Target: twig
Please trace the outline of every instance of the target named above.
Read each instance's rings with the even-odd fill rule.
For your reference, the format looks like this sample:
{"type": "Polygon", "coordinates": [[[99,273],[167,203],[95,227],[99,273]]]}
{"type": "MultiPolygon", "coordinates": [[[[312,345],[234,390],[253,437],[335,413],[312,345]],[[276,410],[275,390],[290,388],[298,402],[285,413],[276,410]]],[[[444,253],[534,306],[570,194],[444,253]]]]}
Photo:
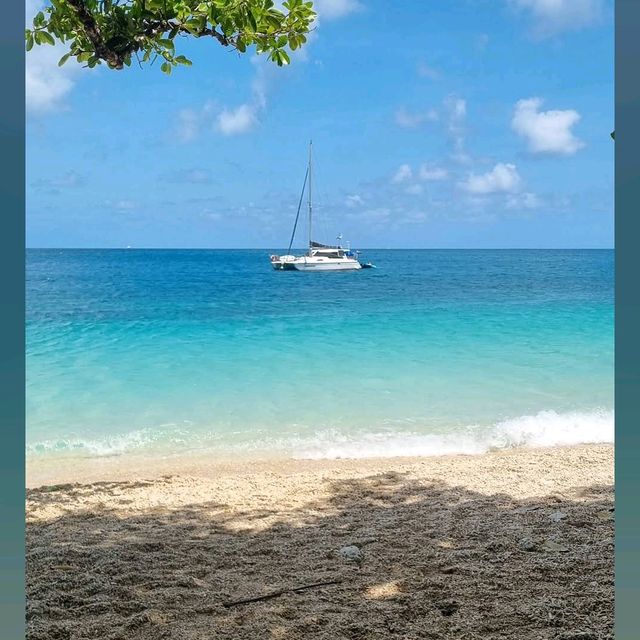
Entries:
{"type": "Polygon", "coordinates": [[[338,584],[342,582],[342,579],[337,579],[335,580],[320,582],[304,585],[297,587],[286,588],[271,592],[260,596],[256,596],[249,598],[224,602],[223,606],[227,608],[234,606],[261,601],[278,597],[286,593],[292,593],[318,587],[338,584]]]}

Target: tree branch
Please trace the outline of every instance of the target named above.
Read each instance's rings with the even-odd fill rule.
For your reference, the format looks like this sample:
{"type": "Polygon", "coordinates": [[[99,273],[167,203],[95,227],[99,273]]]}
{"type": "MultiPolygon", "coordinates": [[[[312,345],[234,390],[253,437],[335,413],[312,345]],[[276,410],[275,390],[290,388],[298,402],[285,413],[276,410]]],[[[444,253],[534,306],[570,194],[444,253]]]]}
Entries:
{"type": "Polygon", "coordinates": [[[112,67],[116,69],[122,69],[124,65],[124,61],[122,55],[113,51],[106,46],[103,36],[92,14],[87,8],[82,0],[68,0],[68,4],[73,8],[81,23],[88,38],[94,47],[95,53],[98,57],[103,59],[112,67]]]}
{"type": "Polygon", "coordinates": [[[218,40],[218,42],[224,46],[228,46],[231,42],[225,35],[212,28],[207,27],[195,34],[187,29],[183,24],[168,21],[164,22],[163,21],[149,23],[145,33],[150,36],[174,30],[187,35],[195,35],[196,37],[211,36],[218,40]]]}
{"type": "Polygon", "coordinates": [[[256,596],[248,598],[223,602],[223,606],[226,608],[261,601],[278,597],[287,593],[294,593],[309,589],[338,584],[342,583],[342,579],[333,580],[313,583],[300,586],[280,589],[260,596],[256,596]]]}

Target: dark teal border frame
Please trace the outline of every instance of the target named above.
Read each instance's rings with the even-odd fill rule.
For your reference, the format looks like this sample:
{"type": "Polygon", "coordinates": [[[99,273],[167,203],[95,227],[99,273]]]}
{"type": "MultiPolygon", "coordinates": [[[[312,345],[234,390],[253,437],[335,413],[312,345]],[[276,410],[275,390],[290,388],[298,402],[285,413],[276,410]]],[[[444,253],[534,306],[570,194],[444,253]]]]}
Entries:
{"type": "Polygon", "coordinates": [[[616,260],[616,340],[615,357],[616,363],[615,386],[616,430],[616,640],[637,640],[640,636],[640,544],[638,533],[640,526],[640,447],[639,403],[640,399],[640,263],[638,259],[640,238],[640,84],[639,80],[640,50],[640,2],[636,0],[616,0],[616,138],[615,147],[616,175],[616,225],[615,238],[616,260]]]}
{"type": "MultiPolygon", "coordinates": [[[[634,640],[640,636],[640,542],[638,536],[640,525],[640,432],[638,404],[640,400],[640,267],[638,259],[640,236],[640,83],[637,76],[640,62],[640,2],[636,0],[616,0],[616,234],[616,486],[617,500],[616,553],[616,640],[634,640]]],[[[0,124],[0,143],[4,157],[0,174],[3,216],[0,250],[2,293],[0,308],[1,335],[0,366],[0,416],[2,444],[0,448],[0,616],[3,639],[24,638],[24,346],[24,127],[24,3],[5,3],[5,28],[0,33],[0,72],[6,87],[0,124]]]]}
{"type": "Polygon", "coordinates": [[[0,130],[0,148],[3,154],[2,170],[0,170],[2,226],[0,234],[0,280],[2,287],[0,302],[0,426],[0,636],[9,640],[24,638],[25,631],[24,546],[24,502],[25,490],[24,467],[24,378],[25,365],[24,320],[24,271],[25,159],[24,136],[25,125],[24,74],[24,2],[10,2],[3,5],[4,25],[0,33],[0,75],[4,84],[0,130]]]}

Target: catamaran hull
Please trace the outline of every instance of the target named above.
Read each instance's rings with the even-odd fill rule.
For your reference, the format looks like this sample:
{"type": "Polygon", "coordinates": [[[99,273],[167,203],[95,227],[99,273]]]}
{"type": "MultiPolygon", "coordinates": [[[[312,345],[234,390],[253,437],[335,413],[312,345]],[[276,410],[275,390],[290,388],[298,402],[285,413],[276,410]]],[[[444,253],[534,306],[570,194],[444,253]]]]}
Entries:
{"type": "Polygon", "coordinates": [[[317,271],[343,271],[360,270],[365,266],[355,259],[349,258],[331,258],[311,256],[313,257],[301,256],[297,257],[288,255],[286,256],[271,256],[271,261],[272,267],[276,270],[317,271]]]}
{"type": "Polygon", "coordinates": [[[332,260],[330,261],[323,262],[306,261],[294,262],[293,267],[299,271],[334,271],[357,270],[361,269],[362,267],[360,263],[356,261],[346,261],[332,260]]]}

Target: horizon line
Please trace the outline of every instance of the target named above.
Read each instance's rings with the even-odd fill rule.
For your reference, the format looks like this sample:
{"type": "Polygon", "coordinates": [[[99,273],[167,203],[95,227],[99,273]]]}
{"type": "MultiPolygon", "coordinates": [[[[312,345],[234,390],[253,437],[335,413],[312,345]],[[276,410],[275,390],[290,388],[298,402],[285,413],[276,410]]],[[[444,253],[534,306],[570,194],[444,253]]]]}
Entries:
{"type": "MultiPolygon", "coordinates": [[[[266,251],[277,250],[273,247],[172,247],[132,246],[104,247],[95,246],[77,247],[51,246],[27,246],[24,250],[59,250],[70,251],[75,250],[132,251],[138,250],[161,251],[266,251]]],[[[604,250],[608,251],[615,250],[615,247],[596,247],[586,246],[584,247],[365,247],[358,251],[437,251],[499,251],[528,250],[532,251],[551,250],[565,251],[592,250],[604,250]]],[[[305,249],[297,247],[296,251],[305,249]]]]}

